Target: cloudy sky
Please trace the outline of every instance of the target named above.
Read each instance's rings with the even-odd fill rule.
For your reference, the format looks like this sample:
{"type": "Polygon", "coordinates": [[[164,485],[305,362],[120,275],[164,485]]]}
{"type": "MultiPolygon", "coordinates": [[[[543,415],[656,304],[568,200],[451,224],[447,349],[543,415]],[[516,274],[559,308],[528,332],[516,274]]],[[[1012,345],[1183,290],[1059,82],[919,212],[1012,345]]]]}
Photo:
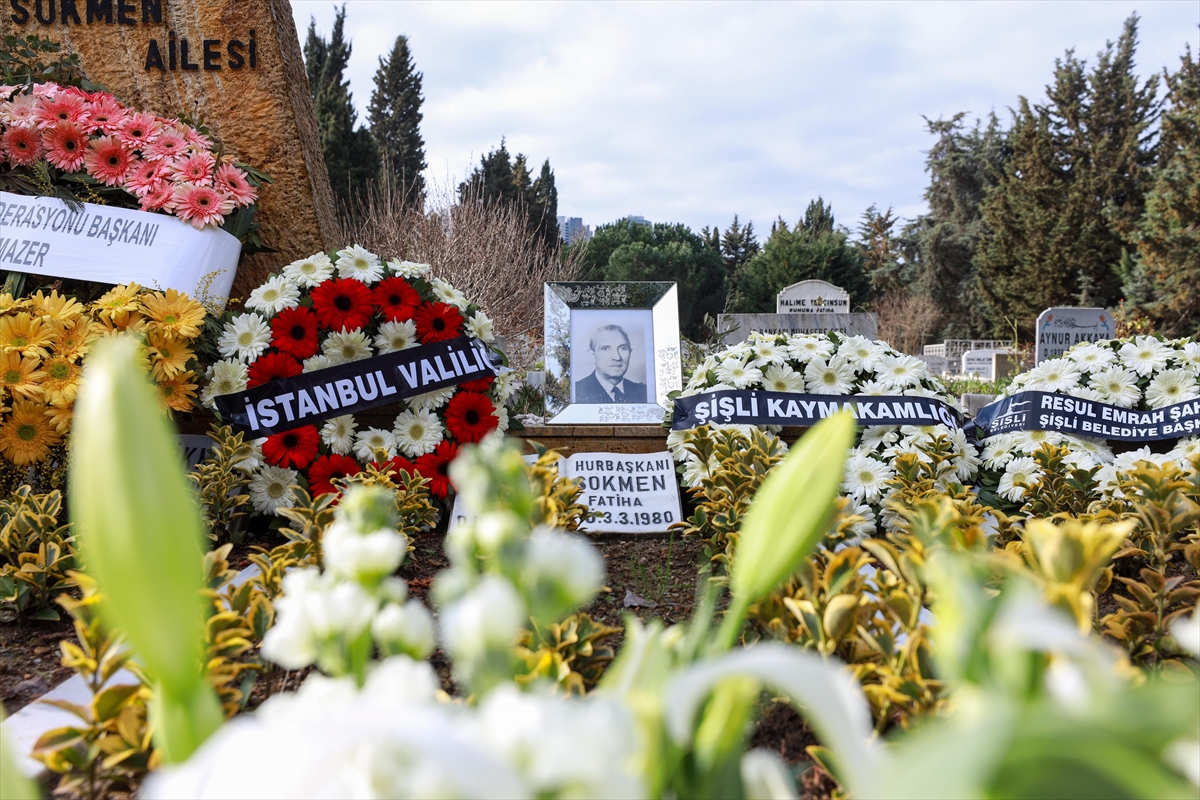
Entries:
{"type": "MultiPolygon", "coordinates": [[[[418,69],[424,73],[424,124],[429,179],[445,185],[460,178],[505,136],[510,150],[552,162],[559,193],[559,211],[594,225],[634,213],[652,220],[726,226],[736,213],[765,233],[778,215],[793,222],[818,194],[831,201],[838,223],[852,225],[871,203],[909,218],[923,212],[924,152],[931,144],[922,116],[1006,114],[1020,95],[1040,98],[1058,57],[1069,47],[1091,60],[1134,10],[1141,15],[1138,69],[1144,76],[1176,65],[1187,42],[1196,48],[1200,8],[1194,0],[1082,2],[902,2],[438,3],[348,0],[347,31],[353,45],[348,78],[363,120],[380,54],[389,53],[396,35],[407,34],[418,69]]],[[[302,43],[312,17],[325,37],[331,29],[335,5],[328,0],[292,0],[302,43]]]]}

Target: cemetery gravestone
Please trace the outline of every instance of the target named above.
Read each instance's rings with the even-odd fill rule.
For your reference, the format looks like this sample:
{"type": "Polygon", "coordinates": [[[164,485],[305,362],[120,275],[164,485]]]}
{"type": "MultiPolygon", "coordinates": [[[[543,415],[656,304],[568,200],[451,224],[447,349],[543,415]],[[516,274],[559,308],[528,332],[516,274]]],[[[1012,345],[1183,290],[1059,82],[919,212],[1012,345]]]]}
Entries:
{"type": "Polygon", "coordinates": [[[1115,324],[1111,314],[1107,310],[1098,308],[1064,308],[1048,308],[1039,315],[1036,326],[1035,364],[1061,355],[1077,343],[1110,339],[1115,335],[1115,324]]]}
{"type": "Polygon", "coordinates": [[[989,350],[970,350],[962,355],[962,376],[967,377],[975,377],[990,381],[995,379],[994,368],[994,356],[999,351],[989,350]]]}
{"type": "Polygon", "coordinates": [[[805,280],[784,288],[777,294],[777,313],[782,314],[811,313],[827,313],[846,314],[850,312],[849,294],[843,289],[827,282],[818,280],[805,280]]]}
{"type": "Polygon", "coordinates": [[[261,192],[256,215],[263,241],[280,252],[244,257],[232,293],[243,298],[276,267],[327,247],[336,237],[336,210],[322,154],[304,65],[289,0],[9,0],[7,13],[0,14],[0,34],[38,35],[64,45],[65,50],[78,53],[87,76],[133,107],[168,117],[185,116],[206,125],[224,151],[272,176],[274,182],[261,192]]]}
{"type": "Polygon", "coordinates": [[[751,332],[796,334],[801,333],[821,333],[834,332],[846,336],[860,335],[872,339],[878,338],[878,324],[876,315],[865,313],[799,313],[795,314],[720,314],[718,320],[718,328],[723,330],[733,323],[738,327],[723,340],[728,345],[736,344],[747,340],[751,332]]]}
{"type": "Polygon", "coordinates": [[[945,356],[936,354],[922,354],[913,356],[924,363],[930,375],[939,377],[947,374],[948,362],[945,356]]]}

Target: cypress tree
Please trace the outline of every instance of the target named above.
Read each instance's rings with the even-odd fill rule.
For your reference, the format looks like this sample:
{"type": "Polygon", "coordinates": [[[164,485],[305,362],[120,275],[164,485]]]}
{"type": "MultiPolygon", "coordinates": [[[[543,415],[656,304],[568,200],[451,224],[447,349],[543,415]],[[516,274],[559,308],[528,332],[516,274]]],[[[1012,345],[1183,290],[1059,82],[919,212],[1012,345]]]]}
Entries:
{"type": "MultiPolygon", "coordinates": [[[[740,226],[738,214],[734,218],[727,229],[719,237],[717,248],[721,254],[725,269],[727,286],[730,293],[735,292],[742,272],[750,259],[761,250],[755,235],[752,221],[744,226],[740,226]]],[[[717,236],[715,228],[712,235],[717,236]]]]}
{"type": "Polygon", "coordinates": [[[859,238],[864,257],[864,269],[870,281],[873,295],[878,296],[899,292],[907,292],[910,281],[899,258],[894,228],[899,220],[890,207],[883,213],[879,213],[874,203],[864,213],[859,226],[859,238]]]}
{"type": "Polygon", "coordinates": [[[527,214],[527,230],[549,250],[555,250],[559,245],[560,233],[557,222],[558,198],[554,174],[549,161],[545,160],[536,179],[532,178],[528,165],[528,156],[519,154],[513,159],[503,138],[500,147],[481,157],[480,163],[466,180],[458,186],[460,202],[510,202],[519,204],[527,214]]]}
{"type": "Polygon", "coordinates": [[[374,79],[375,87],[372,93],[368,115],[371,133],[380,150],[383,168],[403,191],[406,202],[419,203],[425,189],[423,171],[426,167],[424,143],[420,133],[423,74],[416,71],[406,37],[402,35],[397,37],[390,55],[385,59],[381,56],[374,79]]]}
{"type": "Polygon", "coordinates": [[[533,181],[529,192],[527,204],[531,229],[534,234],[548,250],[555,250],[560,244],[560,230],[557,223],[558,195],[553,171],[547,158],[543,163],[537,179],[533,181]]]}

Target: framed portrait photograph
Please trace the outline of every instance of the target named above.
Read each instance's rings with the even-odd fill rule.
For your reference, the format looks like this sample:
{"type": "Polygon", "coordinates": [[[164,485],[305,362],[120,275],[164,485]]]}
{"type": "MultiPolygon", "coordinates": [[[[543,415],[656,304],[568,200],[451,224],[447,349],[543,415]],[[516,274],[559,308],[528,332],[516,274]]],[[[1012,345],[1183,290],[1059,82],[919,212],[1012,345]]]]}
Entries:
{"type": "Polygon", "coordinates": [[[548,424],[568,424],[661,423],[668,404],[667,394],[682,388],[678,323],[677,287],[674,282],[558,282],[545,284],[546,414],[548,424]]]}

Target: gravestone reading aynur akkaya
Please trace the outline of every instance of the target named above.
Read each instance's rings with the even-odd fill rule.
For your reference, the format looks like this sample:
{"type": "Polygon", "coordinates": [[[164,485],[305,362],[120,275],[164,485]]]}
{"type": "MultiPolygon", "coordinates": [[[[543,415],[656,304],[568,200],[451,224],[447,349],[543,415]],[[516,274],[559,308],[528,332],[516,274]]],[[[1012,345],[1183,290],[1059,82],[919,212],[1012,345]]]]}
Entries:
{"type": "Polygon", "coordinates": [[[1047,309],[1038,316],[1036,328],[1035,364],[1059,356],[1078,343],[1111,339],[1115,334],[1115,323],[1110,312],[1100,308],[1075,308],[1064,307],[1047,309]]]}
{"type": "Polygon", "coordinates": [[[0,34],[39,35],[79,54],[86,75],[128,105],[169,117],[183,116],[206,125],[225,152],[270,175],[275,181],[262,190],[256,215],[263,241],[280,252],[243,257],[232,295],[244,298],[274,268],[335,244],[336,210],[324,163],[301,51],[289,0],[9,0],[7,12],[0,14],[0,34]]]}
{"type": "Polygon", "coordinates": [[[782,314],[811,313],[825,313],[848,314],[850,310],[849,293],[842,288],[821,280],[805,280],[784,288],[777,294],[777,313],[782,314]]]}

